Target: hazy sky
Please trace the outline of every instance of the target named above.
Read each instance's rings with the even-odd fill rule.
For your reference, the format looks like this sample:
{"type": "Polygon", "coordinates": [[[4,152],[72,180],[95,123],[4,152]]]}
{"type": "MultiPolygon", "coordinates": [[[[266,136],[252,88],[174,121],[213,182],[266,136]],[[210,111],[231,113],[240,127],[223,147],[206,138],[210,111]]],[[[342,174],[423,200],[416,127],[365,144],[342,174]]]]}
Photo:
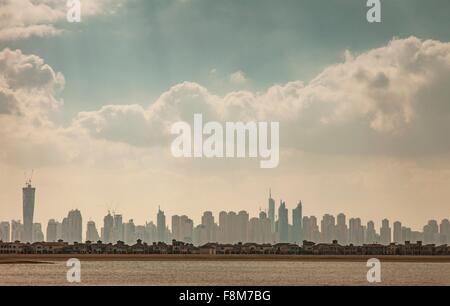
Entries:
{"type": "Polygon", "coordinates": [[[380,223],[381,218],[398,219],[417,229],[431,219],[450,218],[450,55],[450,2],[446,0],[409,0],[383,1],[381,25],[366,22],[366,0],[225,0],[83,0],[82,23],[69,24],[65,18],[65,0],[0,0],[0,220],[22,219],[21,188],[25,182],[24,171],[35,169],[33,181],[37,188],[35,219],[45,224],[49,218],[61,219],[73,208],[80,209],[85,220],[101,221],[109,208],[138,223],[155,219],[159,204],[169,218],[173,213],[186,214],[198,222],[202,211],[212,210],[218,218],[219,210],[247,210],[253,215],[266,208],[269,186],[277,202],[282,198],[291,210],[302,199],[306,215],[342,212],[380,223]],[[170,156],[168,126],[179,119],[191,122],[195,112],[218,121],[260,120],[281,122],[281,160],[278,169],[259,169],[258,160],[196,160],[176,159],[170,156]]]}

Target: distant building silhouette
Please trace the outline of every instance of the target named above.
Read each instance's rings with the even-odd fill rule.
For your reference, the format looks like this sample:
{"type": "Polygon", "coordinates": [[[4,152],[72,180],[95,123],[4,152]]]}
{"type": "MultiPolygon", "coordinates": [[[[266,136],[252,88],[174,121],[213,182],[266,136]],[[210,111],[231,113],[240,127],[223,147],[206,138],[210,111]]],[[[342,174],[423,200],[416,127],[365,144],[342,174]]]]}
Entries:
{"type": "Polygon", "coordinates": [[[26,185],[23,189],[23,224],[24,226],[23,241],[28,242],[32,242],[33,238],[33,224],[35,204],[35,195],[36,189],[31,185],[31,181],[28,181],[26,185]]]}

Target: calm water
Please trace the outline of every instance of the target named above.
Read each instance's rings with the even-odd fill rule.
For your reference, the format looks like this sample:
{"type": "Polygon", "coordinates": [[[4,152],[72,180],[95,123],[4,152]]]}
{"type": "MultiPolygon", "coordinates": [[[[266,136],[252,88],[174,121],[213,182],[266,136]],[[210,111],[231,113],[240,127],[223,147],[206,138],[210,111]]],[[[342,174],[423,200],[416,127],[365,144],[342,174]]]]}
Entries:
{"type": "MultiPolygon", "coordinates": [[[[201,262],[189,261],[167,262],[82,262],[82,284],[87,285],[340,285],[367,285],[366,276],[368,269],[364,262],[341,263],[331,262],[232,262],[228,261],[218,262],[201,262]]],[[[450,263],[382,263],[382,285],[450,285],[450,263]]],[[[0,265],[0,285],[67,285],[66,278],[67,269],[64,262],[58,262],[53,264],[37,265],[0,265]]]]}

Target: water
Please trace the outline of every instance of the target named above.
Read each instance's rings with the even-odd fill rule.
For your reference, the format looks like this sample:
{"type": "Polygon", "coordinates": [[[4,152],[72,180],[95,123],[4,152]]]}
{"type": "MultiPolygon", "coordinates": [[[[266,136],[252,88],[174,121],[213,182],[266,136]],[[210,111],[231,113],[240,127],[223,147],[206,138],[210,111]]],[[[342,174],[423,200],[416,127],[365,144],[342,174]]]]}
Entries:
{"type": "MultiPolygon", "coordinates": [[[[166,261],[132,262],[123,261],[111,262],[82,262],[81,276],[83,285],[276,285],[368,285],[366,274],[368,270],[365,262],[294,262],[260,261],[256,262],[240,261],[217,261],[211,262],[189,261],[166,261]]],[[[382,285],[450,285],[450,263],[382,263],[382,285]]],[[[64,262],[56,262],[52,264],[35,264],[0,265],[0,285],[68,285],[66,278],[67,268],[64,262]]]]}

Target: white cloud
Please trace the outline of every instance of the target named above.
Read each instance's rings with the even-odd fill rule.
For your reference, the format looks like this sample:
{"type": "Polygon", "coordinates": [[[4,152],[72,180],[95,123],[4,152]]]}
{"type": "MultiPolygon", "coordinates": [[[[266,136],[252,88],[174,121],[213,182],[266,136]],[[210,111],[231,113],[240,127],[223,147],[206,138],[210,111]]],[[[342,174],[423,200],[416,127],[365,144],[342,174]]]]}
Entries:
{"type": "MultiPolygon", "coordinates": [[[[65,20],[67,12],[66,4],[66,0],[0,0],[0,41],[4,40],[8,41],[28,38],[33,36],[40,37],[54,36],[60,34],[64,31],[59,27],[58,23],[65,20]]],[[[103,14],[113,14],[123,5],[126,0],[82,0],[82,16],[88,17],[103,14]]]]}
{"type": "MultiPolygon", "coordinates": [[[[405,39],[395,39],[386,46],[357,55],[347,54],[345,62],[327,68],[308,84],[298,81],[273,86],[263,93],[244,91],[232,92],[222,97],[213,94],[199,84],[185,83],[172,87],[147,109],[140,111],[143,120],[159,127],[147,132],[166,136],[169,124],[178,120],[191,121],[194,113],[202,112],[207,120],[257,120],[280,121],[283,146],[324,153],[414,154],[447,152],[450,148],[446,135],[450,127],[450,107],[448,103],[450,74],[450,44],[431,40],[424,41],[413,37],[405,39]]],[[[93,134],[99,136],[97,129],[84,122],[100,122],[104,126],[113,116],[115,129],[119,129],[117,117],[129,116],[129,112],[122,111],[129,106],[122,106],[115,109],[109,109],[108,116],[103,115],[104,109],[98,112],[85,113],[74,121],[91,130],[93,134]]],[[[132,130],[124,126],[128,132],[122,140],[134,143],[132,130]]],[[[149,147],[158,143],[147,141],[149,147]]],[[[151,139],[162,139],[154,135],[151,139]]]]}
{"type": "Polygon", "coordinates": [[[170,125],[179,120],[192,121],[193,113],[203,113],[204,120],[235,121],[265,120],[281,122],[281,144],[283,150],[299,150],[324,154],[370,154],[383,156],[445,154],[450,151],[450,141],[447,134],[450,129],[450,106],[448,102],[450,95],[450,44],[429,40],[423,41],[413,37],[405,39],[395,39],[386,46],[356,55],[347,54],[345,62],[327,68],[308,84],[298,81],[272,86],[265,92],[236,91],[222,96],[215,95],[199,84],[187,82],[173,86],[147,108],[139,105],[107,105],[96,111],[79,113],[68,127],[56,126],[47,115],[62,104],[57,93],[64,85],[64,77],[45,64],[41,58],[33,55],[25,55],[18,51],[5,50],[0,53],[0,118],[2,125],[2,142],[24,151],[27,143],[34,143],[38,138],[41,148],[47,140],[54,152],[59,152],[63,155],[59,160],[71,160],[84,157],[93,158],[114,152],[135,152],[166,148],[171,140],[170,125]],[[99,148],[93,152],[89,149],[93,147],[99,148]]]}
{"type": "Polygon", "coordinates": [[[243,72],[239,70],[229,75],[229,81],[234,84],[244,84],[248,82],[248,80],[244,72],[243,72]]]}

